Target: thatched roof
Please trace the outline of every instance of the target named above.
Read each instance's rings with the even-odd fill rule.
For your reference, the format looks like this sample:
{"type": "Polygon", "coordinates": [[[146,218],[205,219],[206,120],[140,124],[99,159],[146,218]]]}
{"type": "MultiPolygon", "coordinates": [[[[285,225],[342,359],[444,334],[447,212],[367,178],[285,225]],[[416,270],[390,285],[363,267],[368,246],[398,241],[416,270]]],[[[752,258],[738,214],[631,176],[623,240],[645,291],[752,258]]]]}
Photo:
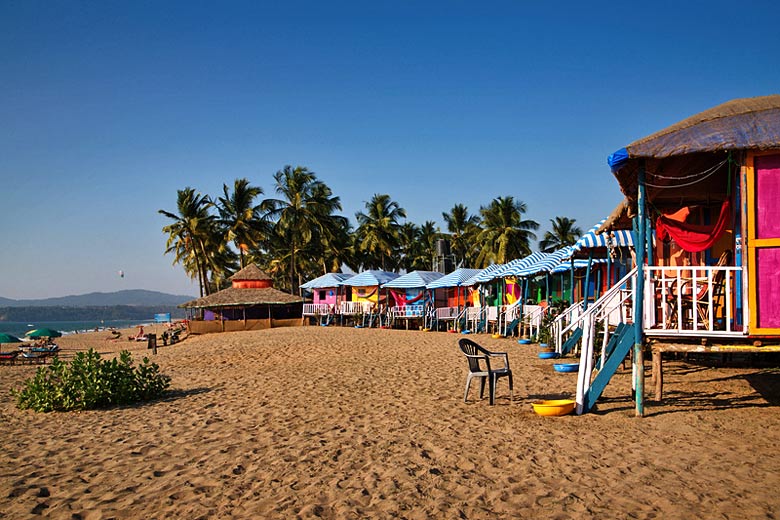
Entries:
{"type": "Polygon", "coordinates": [[[596,231],[596,235],[615,230],[632,230],[632,219],[635,213],[635,206],[631,205],[628,199],[624,198],[616,207],[596,231]]]}
{"type": "Polygon", "coordinates": [[[685,119],[653,134],[633,142],[610,156],[608,162],[623,191],[633,207],[637,194],[637,178],[640,165],[644,164],[647,180],[647,197],[657,209],[671,208],[694,204],[716,207],[728,196],[729,178],[738,166],[740,151],[780,149],[780,95],[767,96],[732,100],[685,119]]]}
{"type": "Polygon", "coordinates": [[[780,144],[780,95],[765,96],[732,100],[699,113],[646,137],[635,141],[626,147],[630,157],[661,158],[700,152],[714,152],[726,150],[757,150],[776,149],[780,144]]]}
{"type": "Polygon", "coordinates": [[[281,305],[301,302],[304,300],[296,296],[286,293],[273,288],[235,288],[231,287],[218,292],[180,305],[180,307],[187,308],[239,307],[257,305],[281,305]]]}
{"type": "Polygon", "coordinates": [[[259,280],[271,280],[272,278],[255,264],[250,264],[230,277],[229,280],[234,281],[244,281],[248,280],[252,281],[259,280]]]}

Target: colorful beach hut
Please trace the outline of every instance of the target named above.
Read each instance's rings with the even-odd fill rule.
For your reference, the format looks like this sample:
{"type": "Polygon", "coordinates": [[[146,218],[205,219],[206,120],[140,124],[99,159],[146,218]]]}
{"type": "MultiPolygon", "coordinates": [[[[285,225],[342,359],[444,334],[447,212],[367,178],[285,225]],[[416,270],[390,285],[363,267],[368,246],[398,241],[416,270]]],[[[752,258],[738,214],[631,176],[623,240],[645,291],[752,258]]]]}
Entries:
{"type": "Polygon", "coordinates": [[[312,303],[305,303],[303,306],[303,317],[314,317],[329,316],[336,313],[341,302],[345,301],[346,295],[345,291],[340,290],[342,283],[353,276],[355,274],[341,273],[328,273],[300,285],[302,289],[307,290],[312,292],[312,303]]]}
{"type": "Polygon", "coordinates": [[[383,311],[387,304],[387,298],[386,294],[382,294],[381,286],[397,278],[399,275],[395,273],[379,270],[368,270],[355,275],[343,281],[342,285],[350,288],[351,294],[349,301],[345,301],[340,304],[340,313],[345,316],[375,313],[383,311]]]}
{"type": "MultiPolygon", "coordinates": [[[[637,269],[634,280],[633,320],[625,326],[625,341],[618,341],[613,355],[615,361],[604,360],[609,368],[633,348],[637,415],[643,414],[644,399],[643,347],[648,340],[653,348],[656,397],[660,399],[663,377],[661,365],[663,351],[723,352],[736,350],[760,353],[776,349],[766,343],[780,340],[780,201],[780,95],[733,100],[693,116],[620,149],[608,158],[608,163],[628,201],[628,212],[633,216],[637,269]]],[[[602,369],[591,385],[587,359],[582,359],[577,405],[588,410],[602,390],[611,370],[602,369]]],[[[583,356],[592,355],[583,347],[583,356]]]]}
{"type": "Polygon", "coordinates": [[[428,284],[441,278],[444,274],[433,271],[418,271],[408,272],[381,286],[390,294],[389,309],[392,324],[402,320],[408,330],[410,325],[419,323],[421,327],[427,311],[432,307],[426,288],[428,284]]]}
{"type": "Polygon", "coordinates": [[[299,325],[303,302],[302,298],[274,289],[271,277],[253,263],[231,276],[231,287],[204,297],[181,304],[181,308],[203,311],[202,319],[189,319],[190,332],[194,334],[244,330],[257,330],[275,327],[299,325]]]}
{"type": "Polygon", "coordinates": [[[453,330],[455,322],[465,307],[474,303],[471,297],[472,287],[467,284],[473,277],[480,273],[481,269],[459,268],[428,284],[426,288],[434,292],[434,314],[432,318],[431,328],[437,327],[442,324],[453,330]]]}

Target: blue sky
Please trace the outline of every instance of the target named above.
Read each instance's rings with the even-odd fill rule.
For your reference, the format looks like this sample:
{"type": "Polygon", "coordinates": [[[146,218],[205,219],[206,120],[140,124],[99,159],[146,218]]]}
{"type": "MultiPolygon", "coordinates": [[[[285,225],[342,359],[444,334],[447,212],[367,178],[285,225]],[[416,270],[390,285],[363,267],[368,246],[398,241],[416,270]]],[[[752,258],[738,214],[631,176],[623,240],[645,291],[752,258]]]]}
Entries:
{"type": "Polygon", "coordinates": [[[351,218],[374,193],[389,193],[417,224],[431,219],[443,226],[441,213],[462,202],[474,213],[496,196],[511,195],[527,203],[527,216],[541,223],[540,237],[556,215],[572,217],[585,230],[609,213],[622,197],[606,165],[607,155],[625,144],[729,99],[777,93],[780,87],[778,8],[777,2],[648,2],[644,3],[520,2],[283,2],[64,2],[6,1],[0,3],[0,177],[3,187],[0,270],[0,296],[22,299],[140,288],[195,295],[196,287],[164,252],[161,209],[175,210],[176,190],[188,186],[217,196],[223,184],[245,176],[271,194],[273,173],[287,164],[308,166],[341,197],[345,215],[351,218]]]}

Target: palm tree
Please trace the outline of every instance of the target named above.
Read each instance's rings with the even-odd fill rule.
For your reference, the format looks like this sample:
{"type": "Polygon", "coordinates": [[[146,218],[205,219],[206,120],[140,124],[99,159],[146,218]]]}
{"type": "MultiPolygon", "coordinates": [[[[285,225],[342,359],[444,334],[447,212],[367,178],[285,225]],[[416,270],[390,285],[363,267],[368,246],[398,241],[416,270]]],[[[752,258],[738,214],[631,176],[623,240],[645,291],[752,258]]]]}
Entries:
{"type": "Polygon", "coordinates": [[[413,269],[422,270],[431,270],[433,266],[433,260],[435,255],[436,241],[442,237],[442,233],[439,230],[434,221],[425,221],[419,228],[419,236],[417,252],[413,266],[413,269]]]}
{"type": "Polygon", "coordinates": [[[400,258],[397,266],[409,272],[413,271],[416,260],[419,255],[420,243],[420,229],[414,222],[405,222],[399,226],[398,233],[400,252],[400,258]]]}
{"type": "Polygon", "coordinates": [[[218,198],[217,207],[219,214],[219,222],[224,230],[226,241],[234,244],[238,250],[240,268],[246,267],[244,255],[246,251],[258,248],[267,232],[267,227],[262,217],[260,204],[255,205],[254,200],[264,192],[260,187],[251,186],[248,178],[235,179],[232,194],[227,184],[223,184],[223,196],[218,198]]]}
{"type": "Polygon", "coordinates": [[[209,251],[213,245],[216,228],[215,218],[210,212],[213,203],[208,196],[203,196],[190,187],[177,191],[177,213],[169,212],[161,209],[157,211],[174,222],[163,227],[162,231],[168,234],[165,254],[174,253],[173,265],[181,263],[189,276],[193,279],[197,278],[201,297],[209,293],[208,274],[208,266],[212,263],[209,258],[209,251]]]}
{"type": "Polygon", "coordinates": [[[456,265],[461,265],[467,262],[467,258],[470,246],[479,230],[480,219],[478,215],[469,215],[467,207],[462,204],[455,204],[449,213],[442,213],[442,216],[447,226],[447,230],[450,234],[451,246],[451,250],[455,258],[456,265]]]}
{"type": "MultiPolygon", "coordinates": [[[[275,222],[274,232],[277,237],[277,246],[287,249],[290,286],[291,293],[296,294],[299,284],[298,279],[305,270],[307,262],[315,255],[323,255],[323,241],[327,244],[328,237],[335,234],[334,227],[345,227],[346,219],[335,216],[334,212],[341,209],[340,199],[332,194],[331,189],[316,177],[315,173],[302,166],[294,167],[288,165],[274,175],[276,193],[280,195],[280,199],[267,199],[261,203],[268,219],[275,222]]],[[[271,250],[272,257],[276,255],[276,250],[271,250]]]]}
{"type": "Polygon", "coordinates": [[[489,206],[479,208],[482,216],[482,229],[476,237],[476,246],[480,249],[476,262],[478,267],[485,267],[492,263],[505,263],[511,260],[527,256],[531,252],[530,241],[537,239],[533,231],[539,228],[539,224],[532,220],[524,220],[523,215],[527,210],[526,204],[521,201],[515,201],[512,196],[494,198],[489,206]]]}
{"type": "Polygon", "coordinates": [[[541,251],[546,252],[551,252],[559,249],[563,247],[573,245],[582,234],[581,228],[575,226],[576,219],[572,219],[556,216],[555,219],[551,219],[552,231],[547,231],[544,236],[543,240],[539,243],[541,251]]]}
{"type": "Polygon", "coordinates": [[[406,211],[386,194],[375,194],[370,201],[365,204],[367,213],[359,212],[355,214],[359,226],[356,231],[358,248],[367,254],[366,258],[369,268],[380,268],[384,270],[399,248],[399,220],[406,217],[406,211]]]}

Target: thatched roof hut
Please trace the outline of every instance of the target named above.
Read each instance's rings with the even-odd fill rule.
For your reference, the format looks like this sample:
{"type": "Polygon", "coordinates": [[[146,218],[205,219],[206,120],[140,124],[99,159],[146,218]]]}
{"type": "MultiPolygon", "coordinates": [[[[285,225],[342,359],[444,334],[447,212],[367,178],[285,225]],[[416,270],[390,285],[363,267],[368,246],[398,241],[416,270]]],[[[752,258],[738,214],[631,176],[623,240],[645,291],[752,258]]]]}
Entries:
{"type": "Polygon", "coordinates": [[[278,290],[271,287],[265,288],[241,288],[231,287],[215,293],[183,304],[180,307],[187,308],[208,308],[231,307],[258,305],[283,305],[303,302],[301,298],[278,290]]]}
{"type": "Polygon", "coordinates": [[[297,296],[286,293],[273,288],[271,277],[256,265],[251,264],[230,277],[232,286],[213,294],[184,303],[180,307],[205,311],[201,325],[205,332],[216,331],[205,322],[220,323],[218,330],[240,330],[273,327],[275,321],[297,319],[301,314],[303,299],[297,296]],[[234,324],[239,321],[243,324],[241,328],[236,325],[225,327],[226,322],[234,324]],[[256,321],[262,321],[263,325],[258,326],[256,321]]]}

